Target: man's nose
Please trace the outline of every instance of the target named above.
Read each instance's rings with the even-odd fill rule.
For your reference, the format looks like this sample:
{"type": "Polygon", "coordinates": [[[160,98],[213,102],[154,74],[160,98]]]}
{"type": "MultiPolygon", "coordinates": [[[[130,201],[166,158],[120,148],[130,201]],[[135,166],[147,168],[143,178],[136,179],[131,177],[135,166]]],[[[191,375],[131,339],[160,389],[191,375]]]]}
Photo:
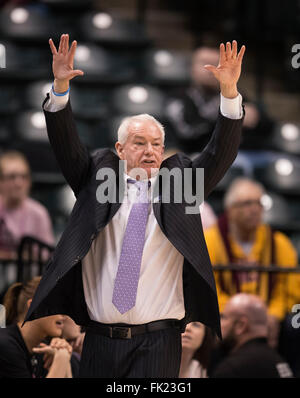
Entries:
{"type": "Polygon", "coordinates": [[[148,143],[146,146],[145,152],[150,154],[153,153],[153,147],[151,143],[148,143]]]}

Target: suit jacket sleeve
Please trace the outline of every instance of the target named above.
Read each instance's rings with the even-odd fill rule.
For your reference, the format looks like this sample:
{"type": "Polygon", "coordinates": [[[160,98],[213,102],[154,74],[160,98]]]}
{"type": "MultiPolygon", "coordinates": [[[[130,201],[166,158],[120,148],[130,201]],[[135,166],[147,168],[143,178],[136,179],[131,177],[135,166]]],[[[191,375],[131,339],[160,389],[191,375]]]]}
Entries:
{"type": "Polygon", "coordinates": [[[91,161],[91,157],[87,149],[80,140],[77,132],[69,98],[66,108],[56,112],[49,112],[44,109],[44,105],[49,98],[49,92],[43,103],[43,109],[46,121],[47,131],[50,143],[52,147],[62,172],[68,183],[71,187],[75,194],[77,196],[80,191],[87,181],[91,161]]]}
{"type": "Polygon", "coordinates": [[[230,119],[223,116],[219,110],[217,122],[211,138],[209,142],[200,155],[195,158],[192,162],[192,168],[204,168],[204,197],[206,200],[207,197],[224,175],[233,162],[237,155],[241,137],[243,118],[239,119],[230,119]]]}

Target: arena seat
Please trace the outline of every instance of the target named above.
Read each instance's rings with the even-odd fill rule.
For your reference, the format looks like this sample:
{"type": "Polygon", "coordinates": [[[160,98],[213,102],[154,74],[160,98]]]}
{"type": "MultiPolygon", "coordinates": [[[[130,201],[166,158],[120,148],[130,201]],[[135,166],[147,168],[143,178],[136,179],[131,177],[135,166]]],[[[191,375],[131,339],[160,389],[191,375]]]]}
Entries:
{"type": "Polygon", "coordinates": [[[10,148],[21,151],[27,158],[31,167],[34,182],[40,182],[58,183],[64,181],[48,139],[46,128],[45,119],[42,111],[35,111],[31,110],[22,112],[15,117],[13,124],[14,141],[10,143],[10,148]]]}
{"type": "Polygon", "coordinates": [[[135,66],[128,59],[117,57],[112,54],[107,50],[97,45],[84,42],[85,43],[80,42],[77,47],[77,48],[74,60],[74,69],[80,69],[84,71],[84,76],[80,76],[76,81],[77,84],[82,84],[86,83],[91,84],[120,84],[133,81],[136,76],[135,66]]]}
{"type": "Polygon", "coordinates": [[[125,85],[115,89],[112,95],[112,109],[116,115],[132,115],[136,114],[147,113],[161,120],[164,115],[163,111],[165,102],[165,97],[163,93],[158,89],[154,87],[147,85],[133,84],[125,85]]]}
{"type": "Polygon", "coordinates": [[[37,42],[47,42],[47,40],[51,35],[52,28],[55,22],[45,8],[21,6],[4,7],[0,13],[0,32],[6,38],[24,42],[24,41],[37,42]]]}
{"type": "Polygon", "coordinates": [[[13,138],[11,133],[10,124],[10,120],[9,122],[10,116],[6,117],[2,116],[4,117],[0,117],[0,142],[1,150],[5,149],[5,148],[9,142],[11,142],[13,138]]]}
{"type": "Polygon", "coordinates": [[[0,108],[0,115],[11,115],[16,113],[20,108],[20,97],[19,93],[22,89],[16,85],[14,84],[6,84],[3,82],[4,83],[0,83],[0,91],[1,95],[0,108]]]}
{"type": "Polygon", "coordinates": [[[110,93],[107,89],[99,87],[76,85],[71,86],[70,98],[71,104],[75,117],[82,119],[89,120],[98,120],[104,119],[108,117],[110,112],[110,108],[109,104],[110,100],[110,93]]]}
{"type": "MultiPolygon", "coordinates": [[[[106,90],[98,87],[77,85],[71,83],[70,100],[74,116],[79,119],[88,120],[98,120],[107,117],[109,112],[109,92],[106,90]]],[[[27,108],[41,110],[42,108],[42,104],[47,94],[51,89],[53,81],[48,81],[44,80],[42,81],[36,81],[27,85],[24,91],[23,103],[27,108]]],[[[1,104],[0,106],[0,114],[1,112],[1,104]]]]}
{"type": "Polygon", "coordinates": [[[93,11],[84,14],[80,19],[79,23],[79,27],[81,34],[86,40],[98,43],[102,45],[134,47],[141,47],[149,45],[149,39],[147,36],[144,25],[136,21],[137,20],[122,19],[105,12],[93,11]]]}
{"type": "Polygon", "coordinates": [[[75,203],[76,199],[74,194],[72,190],[69,186],[70,185],[64,185],[52,190],[52,194],[50,199],[49,197],[49,203],[48,203],[50,211],[55,215],[58,216],[68,217],[70,214],[75,203]],[[51,200],[51,205],[50,203],[51,200]]]}
{"type": "Polygon", "coordinates": [[[18,138],[24,140],[35,142],[48,142],[48,138],[46,129],[46,125],[44,116],[41,110],[39,111],[30,110],[28,111],[24,111],[19,113],[15,119],[14,124],[15,130],[18,138]]]}
{"type": "Polygon", "coordinates": [[[1,60],[0,77],[0,81],[5,81],[6,83],[9,78],[14,78],[18,79],[18,76],[21,72],[21,68],[20,59],[18,51],[18,47],[10,41],[0,38],[0,52],[1,60]]]}
{"type": "Polygon", "coordinates": [[[296,124],[292,123],[277,123],[268,141],[269,145],[274,149],[289,153],[291,154],[300,155],[300,126],[296,124]]]}
{"type": "Polygon", "coordinates": [[[0,81],[4,81],[7,82],[12,81],[13,83],[39,79],[47,79],[51,74],[51,65],[48,47],[40,48],[29,43],[20,44],[16,44],[11,41],[0,39],[0,50],[4,48],[5,56],[5,67],[0,69],[0,81]]]}
{"type": "Polygon", "coordinates": [[[82,143],[90,150],[91,150],[97,147],[97,141],[96,132],[93,125],[89,122],[84,120],[80,120],[76,119],[75,121],[77,132],[82,143]]]}
{"type": "Polygon", "coordinates": [[[293,212],[290,207],[289,202],[286,197],[274,192],[268,191],[262,196],[262,202],[264,206],[264,222],[270,224],[274,229],[278,229],[282,231],[288,232],[296,230],[297,231],[300,226],[300,219],[295,219],[293,212]]]}
{"type": "Polygon", "coordinates": [[[300,194],[300,161],[298,158],[285,154],[278,154],[271,159],[268,159],[267,163],[259,167],[255,167],[254,171],[254,175],[267,189],[284,194],[292,194],[296,195],[300,194]]]}
{"type": "Polygon", "coordinates": [[[38,80],[27,85],[24,90],[24,96],[22,96],[24,106],[27,108],[31,109],[42,110],[42,103],[44,100],[46,96],[47,92],[49,92],[51,88],[52,84],[53,81],[47,80],[38,80]]]}
{"type": "Polygon", "coordinates": [[[174,86],[179,85],[186,85],[190,82],[189,69],[189,62],[190,57],[185,53],[176,51],[172,51],[164,49],[149,49],[143,54],[142,67],[146,81],[151,84],[164,85],[170,85],[174,86]]]}

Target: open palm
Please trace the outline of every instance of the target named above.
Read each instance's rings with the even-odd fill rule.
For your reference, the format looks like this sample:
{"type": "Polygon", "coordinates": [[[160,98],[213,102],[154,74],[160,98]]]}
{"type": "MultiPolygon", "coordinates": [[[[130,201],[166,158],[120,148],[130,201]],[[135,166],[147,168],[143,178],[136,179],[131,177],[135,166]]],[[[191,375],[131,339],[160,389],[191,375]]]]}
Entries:
{"type": "Polygon", "coordinates": [[[61,37],[58,50],[56,48],[51,38],[49,41],[49,43],[53,57],[52,68],[55,79],[62,81],[68,81],[72,79],[77,76],[80,76],[84,74],[84,72],[80,70],[73,70],[74,59],[77,43],[74,39],[71,46],[69,50],[69,35],[64,33],[61,37]]]}
{"type": "Polygon", "coordinates": [[[232,47],[230,42],[226,42],[226,49],[223,43],[220,44],[220,50],[219,63],[217,67],[212,65],[205,65],[205,68],[213,73],[216,78],[221,84],[225,85],[229,85],[236,84],[239,79],[241,72],[241,67],[243,56],[245,52],[245,46],[243,45],[237,54],[237,42],[234,40],[232,43],[232,47]]]}

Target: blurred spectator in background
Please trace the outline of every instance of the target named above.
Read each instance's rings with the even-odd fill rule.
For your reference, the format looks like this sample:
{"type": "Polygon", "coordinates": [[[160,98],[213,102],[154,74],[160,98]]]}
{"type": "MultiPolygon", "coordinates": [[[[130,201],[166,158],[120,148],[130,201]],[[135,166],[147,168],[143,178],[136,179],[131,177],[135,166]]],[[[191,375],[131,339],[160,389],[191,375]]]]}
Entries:
{"type": "Polygon", "coordinates": [[[241,293],[236,295],[229,300],[226,305],[221,316],[222,340],[221,345],[227,354],[216,367],[211,376],[217,378],[284,378],[293,377],[293,374],[288,364],[280,356],[277,352],[270,347],[267,343],[268,326],[267,307],[260,298],[254,295],[241,293]]]}
{"type": "Polygon", "coordinates": [[[72,347],[65,340],[61,338],[64,319],[63,315],[55,315],[28,322],[22,327],[21,326],[41,278],[36,277],[26,283],[15,283],[8,290],[5,295],[3,303],[6,309],[7,327],[0,329],[0,378],[38,378],[42,377],[53,378],[68,378],[72,377],[70,361],[72,351],[72,347]],[[50,344],[45,344],[44,340],[49,337],[52,338],[50,344]]]}
{"type": "MultiPolygon", "coordinates": [[[[220,98],[218,83],[212,74],[203,67],[208,64],[217,66],[219,61],[219,49],[210,47],[200,47],[194,51],[191,66],[191,83],[184,93],[176,95],[170,101],[165,112],[176,136],[181,149],[188,152],[202,151],[209,140],[215,124],[219,110],[220,98]]],[[[251,133],[265,136],[271,130],[273,123],[265,113],[258,106],[253,103],[247,102],[247,98],[242,94],[244,99],[245,111],[246,111],[243,125],[244,133],[251,136],[251,133]]]]}
{"type": "Polygon", "coordinates": [[[200,322],[191,322],[186,325],[185,331],[182,335],[182,354],[179,378],[207,378],[207,370],[209,363],[214,339],[210,329],[200,322]]]}
{"type": "Polygon", "coordinates": [[[16,251],[22,237],[28,235],[39,239],[50,245],[54,245],[54,238],[51,221],[48,212],[44,206],[36,201],[30,198],[29,195],[31,184],[30,167],[25,157],[20,153],[16,151],[9,151],[0,155],[0,258],[14,258],[16,255],[16,251]]]}
{"type": "MultiPolygon", "coordinates": [[[[218,220],[216,225],[206,230],[205,237],[212,264],[217,265],[238,264],[242,271],[243,266],[258,266],[267,267],[274,265],[285,267],[296,267],[298,262],[297,253],[288,237],[277,231],[273,231],[271,227],[263,223],[263,212],[262,197],[264,193],[264,189],[261,184],[247,178],[237,178],[232,183],[226,193],[224,199],[225,212],[218,220]]],[[[288,278],[286,274],[270,274],[258,272],[246,272],[215,271],[215,274],[220,310],[222,312],[228,299],[235,294],[241,292],[255,294],[261,297],[268,306],[269,340],[270,345],[274,348],[277,344],[280,322],[289,310],[287,306],[288,294],[292,286],[287,285],[288,278]]]]}
{"type": "MultiPolygon", "coordinates": [[[[203,229],[204,230],[210,227],[216,223],[217,222],[217,218],[212,207],[206,202],[203,202],[200,206],[199,210],[200,212],[203,229]]],[[[180,150],[176,148],[170,148],[164,152],[164,159],[165,159],[174,155],[179,152],[180,152],[180,150]]]]}

